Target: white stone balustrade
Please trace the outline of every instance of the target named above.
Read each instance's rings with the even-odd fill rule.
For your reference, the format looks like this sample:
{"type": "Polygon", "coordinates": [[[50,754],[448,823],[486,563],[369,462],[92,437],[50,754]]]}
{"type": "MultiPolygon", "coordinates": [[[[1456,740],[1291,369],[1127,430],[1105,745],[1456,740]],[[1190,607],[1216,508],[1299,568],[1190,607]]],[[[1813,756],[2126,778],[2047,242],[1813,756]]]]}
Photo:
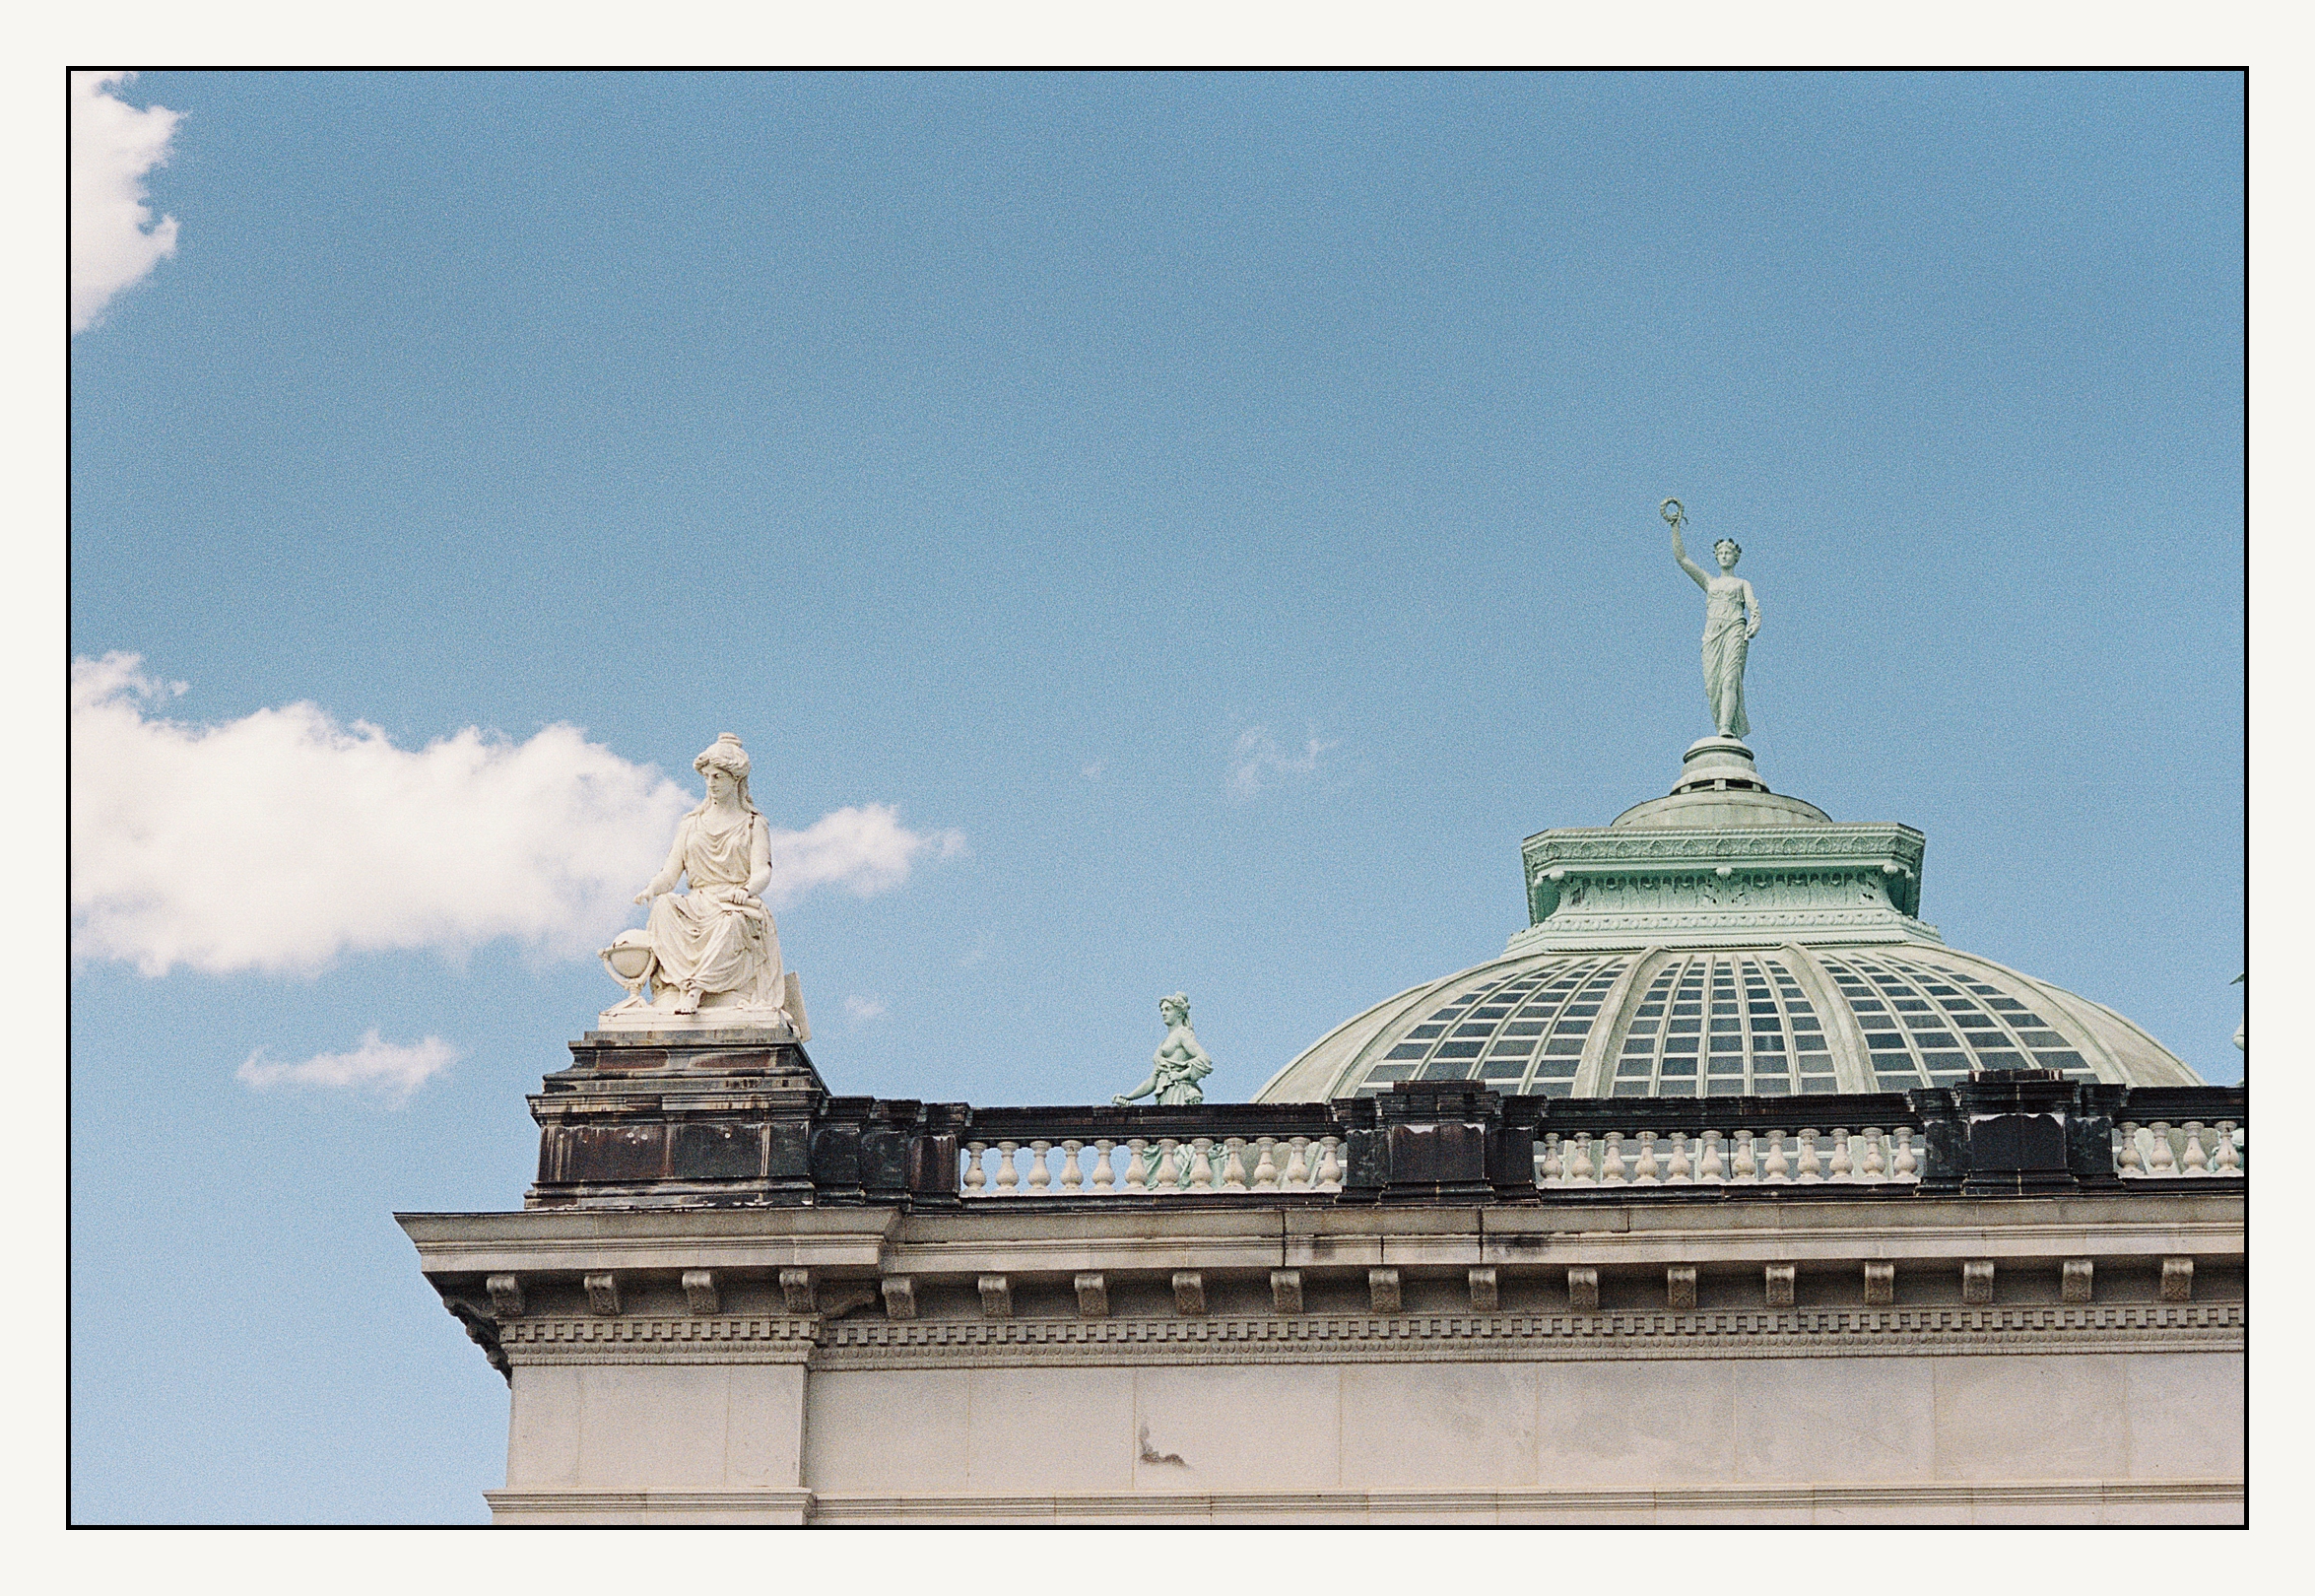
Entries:
{"type": "Polygon", "coordinates": [[[2214,1123],[2192,1120],[2177,1124],[2159,1120],[2145,1124],[2127,1121],[2117,1127],[2115,1138],[2116,1174],[2125,1179],[2242,1177],[2247,1173],[2247,1127],[2237,1121],[2223,1120],[2214,1123]]]}
{"type": "Polygon", "coordinates": [[[1914,1184],[1921,1178],[1921,1153],[1911,1127],[1797,1128],[1736,1131],[1546,1132],[1536,1150],[1537,1185],[1549,1189],[1688,1185],[1867,1184],[1914,1184]],[[1635,1140],[1640,1150],[1636,1163],[1626,1158],[1626,1140],[1635,1140]]]}
{"type": "Polygon", "coordinates": [[[967,1141],[961,1151],[959,1192],[968,1200],[1064,1196],[1108,1196],[1161,1192],[1238,1195],[1341,1191],[1347,1148],[1339,1136],[1286,1136],[967,1141]]]}

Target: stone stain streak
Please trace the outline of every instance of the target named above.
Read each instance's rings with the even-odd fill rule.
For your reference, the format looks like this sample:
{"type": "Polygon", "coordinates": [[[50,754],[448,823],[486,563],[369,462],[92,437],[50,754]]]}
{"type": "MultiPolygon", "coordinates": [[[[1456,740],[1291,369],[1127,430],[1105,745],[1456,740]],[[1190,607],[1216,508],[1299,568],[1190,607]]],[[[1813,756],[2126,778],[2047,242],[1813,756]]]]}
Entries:
{"type": "Polygon", "coordinates": [[[1145,1422],[1140,1426],[1138,1440],[1140,1462],[1147,1464],[1168,1464],[1181,1467],[1187,1467],[1185,1460],[1179,1454],[1158,1452],[1154,1447],[1149,1434],[1149,1425],[1145,1422]]]}

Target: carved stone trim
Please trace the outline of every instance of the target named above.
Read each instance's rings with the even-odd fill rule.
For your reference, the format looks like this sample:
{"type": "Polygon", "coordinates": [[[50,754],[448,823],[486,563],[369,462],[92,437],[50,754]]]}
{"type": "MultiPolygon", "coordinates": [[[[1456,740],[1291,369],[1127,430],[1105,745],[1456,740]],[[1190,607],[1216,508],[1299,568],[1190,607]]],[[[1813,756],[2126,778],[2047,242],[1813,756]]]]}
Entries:
{"type": "Polygon", "coordinates": [[[500,1320],[521,1317],[525,1310],[525,1299],[519,1277],[513,1273],[492,1274],[486,1278],[486,1289],[494,1312],[500,1320]]]}
{"type": "Polygon", "coordinates": [[[778,1280],[786,1307],[790,1313],[802,1315],[816,1312],[818,1307],[816,1291],[812,1270],[805,1268],[784,1268],[779,1271],[778,1280]]]}
{"type": "Polygon", "coordinates": [[[2241,1351],[2246,1311],[2242,1303],[2147,1304],[2091,1306],[1933,1307],[1510,1314],[1304,1315],[1253,1318],[958,1320],[896,1324],[870,1319],[829,1327],[813,1366],[835,1368],[1146,1363],[1563,1361],[1646,1357],[1689,1359],[2180,1351],[2241,1351]]]}
{"type": "Polygon", "coordinates": [[[1668,1308],[1679,1310],[1692,1310],[1696,1304],[1696,1269],[1692,1266],[1668,1266],[1666,1273],[1666,1300],[1668,1308]]]}
{"type": "Polygon", "coordinates": [[[2165,1302],[2185,1302],[2191,1300],[2194,1271],[2194,1259],[2190,1256],[2164,1257],[2162,1262],[2159,1292],[2161,1300],[2165,1302]]]}
{"type": "Polygon", "coordinates": [[[917,1318],[917,1305],[915,1300],[912,1278],[904,1275],[890,1275],[882,1278],[880,1284],[888,1318],[904,1322],[917,1318]]]}
{"type": "Polygon", "coordinates": [[[1491,1313],[1498,1309],[1499,1296],[1497,1272],[1494,1267],[1479,1267],[1468,1270],[1468,1286],[1473,1312],[1491,1313]]]}
{"type": "Polygon", "coordinates": [[[1596,1266],[1571,1266],[1567,1272],[1567,1286],[1571,1311],[1588,1313],[1597,1311],[1599,1304],[1598,1270],[1596,1266]]]}
{"type": "Polygon", "coordinates": [[[1186,1315],[1204,1315],[1207,1311],[1207,1303],[1201,1271],[1176,1271],[1171,1276],[1171,1284],[1176,1311],[1186,1315]]]}
{"type": "Polygon", "coordinates": [[[2093,1299],[2094,1261],[2087,1258],[2066,1259],[2062,1265],[2062,1300],[2068,1303],[2087,1303],[2093,1299]]]}
{"type": "Polygon", "coordinates": [[[993,1320],[1006,1320],[1013,1318],[1014,1306],[1009,1276],[1002,1274],[984,1274],[977,1278],[977,1289],[983,1317],[993,1320]]]}
{"type": "Polygon", "coordinates": [[[1797,1266],[1791,1263],[1764,1265],[1764,1291],[1766,1304],[1771,1307],[1790,1307],[1794,1304],[1797,1273],[1797,1266]]]}
{"type": "Polygon", "coordinates": [[[713,1272],[706,1270],[688,1270],[682,1274],[682,1286],[686,1296],[688,1310],[694,1315],[715,1316],[720,1310],[720,1296],[713,1272]]]}
{"type": "Polygon", "coordinates": [[[581,1278],[591,1313],[616,1317],[621,1311],[621,1298],[616,1273],[588,1273],[581,1278]]]}
{"type": "Polygon", "coordinates": [[[1301,1272],[1297,1270],[1274,1270],[1270,1275],[1274,1312],[1284,1315],[1297,1315],[1303,1312],[1304,1304],[1301,1272]]]}
{"type": "Polygon", "coordinates": [[[1863,1264],[1864,1286],[1864,1301],[1868,1307],[1886,1306],[1893,1302],[1894,1264],[1890,1262],[1869,1262],[1863,1264]]]}
{"type": "Polygon", "coordinates": [[[1373,1311],[1379,1314],[1397,1313],[1400,1309],[1402,1300],[1400,1272],[1395,1268],[1374,1268],[1367,1271],[1370,1301],[1373,1311]]]}
{"type": "Polygon", "coordinates": [[[1091,1318],[1103,1318],[1108,1316],[1110,1311],[1105,1276],[1097,1271],[1075,1274],[1074,1285],[1080,1316],[1091,1318]]]}
{"type": "Polygon", "coordinates": [[[1988,1259],[1963,1260],[1960,1266],[1962,1300],[1966,1305],[1985,1305],[1993,1302],[1995,1266],[1994,1260],[1988,1259]]]}

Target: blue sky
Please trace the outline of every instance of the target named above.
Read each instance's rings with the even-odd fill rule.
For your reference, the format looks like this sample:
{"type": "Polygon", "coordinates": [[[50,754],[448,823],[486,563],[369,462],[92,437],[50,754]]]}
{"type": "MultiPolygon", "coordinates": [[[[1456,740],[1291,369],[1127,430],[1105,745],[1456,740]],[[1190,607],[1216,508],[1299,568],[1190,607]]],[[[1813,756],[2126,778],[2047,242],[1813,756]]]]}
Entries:
{"type": "Polygon", "coordinates": [[[2234,1079],[2243,929],[2242,89],[2208,76],[252,76],[151,73],[118,95],[181,113],[149,199],[177,225],[171,251],[72,339],[72,653],[117,661],[88,734],[120,886],[79,928],[72,1030],[75,1511],[84,1519],[477,1519],[503,1464],[504,1390],[424,1286],[392,1211],[513,1207],[535,1148],[522,1097],[617,992],[583,950],[664,849],[668,779],[722,730],[745,737],[771,824],[824,838],[825,881],[779,910],[824,1073],[838,1090],[989,1103],[1105,1098],[1144,1074],[1162,992],[1188,990],[1219,1098],[1239,1098],[1337,1021],[1411,982],[1488,959],[1523,921],[1518,840],[1660,794],[1704,721],[1696,593],[1669,560],[1656,500],[1679,494],[1700,538],[1736,535],[1766,614],[1747,689],[1763,775],[1843,820],[1902,820],[1928,833],[1924,911],[1949,940],[2117,1007],[2214,1080],[2234,1079]],[[371,1032],[439,1063],[408,1090],[250,1085],[243,1066],[348,1055],[371,1032]],[[193,794],[142,847],[139,800],[105,769],[193,794]]]}

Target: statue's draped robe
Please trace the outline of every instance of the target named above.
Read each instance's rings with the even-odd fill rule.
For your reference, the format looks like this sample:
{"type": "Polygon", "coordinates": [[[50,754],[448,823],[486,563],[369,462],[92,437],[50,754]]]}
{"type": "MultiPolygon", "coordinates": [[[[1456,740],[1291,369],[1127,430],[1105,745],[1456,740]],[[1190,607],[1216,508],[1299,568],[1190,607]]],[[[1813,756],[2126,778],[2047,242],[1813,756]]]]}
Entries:
{"type": "Polygon", "coordinates": [[[1186,1048],[1182,1049],[1183,1056],[1174,1056],[1177,1035],[1187,1035],[1190,1048],[1196,1045],[1193,1032],[1185,1026],[1174,1029],[1155,1056],[1154,1082],[1157,1088],[1153,1100],[1159,1105],[1182,1105],[1202,1102],[1202,1089],[1197,1084],[1211,1072],[1211,1066],[1186,1048]]]}
{"type": "Polygon", "coordinates": [[[1743,739],[1750,730],[1744,702],[1744,675],[1749,642],[1747,632],[1749,619],[1742,580],[1723,576],[1708,581],[1705,629],[1702,639],[1702,674],[1717,733],[1743,739]]]}
{"type": "Polygon", "coordinates": [[[752,812],[720,832],[709,832],[703,816],[689,815],[680,824],[678,840],[691,890],[685,894],[665,894],[652,901],[646,932],[659,966],[657,984],[674,987],[694,986],[706,994],[731,993],[745,1006],[778,1007],[783,1001],[782,962],[772,918],[756,898],[737,907],[706,896],[702,889],[735,887],[745,889],[752,873],[753,845],[766,825],[761,816],[752,812]]]}

